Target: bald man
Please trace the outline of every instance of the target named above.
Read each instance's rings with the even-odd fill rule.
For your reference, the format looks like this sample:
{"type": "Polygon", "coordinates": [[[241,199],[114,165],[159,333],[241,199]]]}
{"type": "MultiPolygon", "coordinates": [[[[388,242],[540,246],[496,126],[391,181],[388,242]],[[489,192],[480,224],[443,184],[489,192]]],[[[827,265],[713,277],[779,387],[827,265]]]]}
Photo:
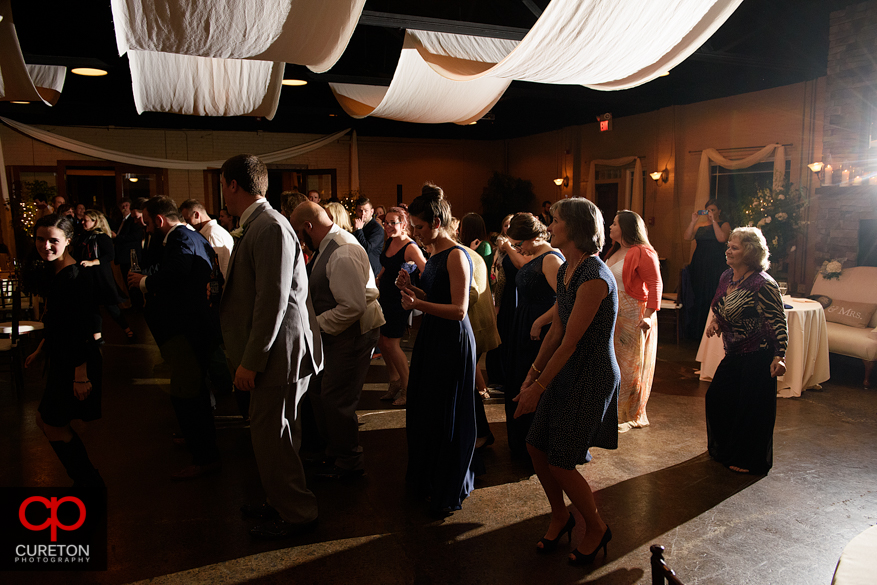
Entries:
{"type": "Polygon", "coordinates": [[[332,480],[349,480],[364,474],[363,452],[358,439],[358,419],[355,413],[370,362],[371,351],[379,338],[379,328],[385,322],[378,300],[378,291],[367,253],[353,236],[333,223],[323,208],[312,202],[303,202],[291,214],[291,223],[298,236],[314,253],[308,267],[310,292],[323,343],[325,366],[322,372],[313,378],[308,391],[314,411],[318,430],[326,446],[324,463],[316,472],[316,477],[332,480]]]}

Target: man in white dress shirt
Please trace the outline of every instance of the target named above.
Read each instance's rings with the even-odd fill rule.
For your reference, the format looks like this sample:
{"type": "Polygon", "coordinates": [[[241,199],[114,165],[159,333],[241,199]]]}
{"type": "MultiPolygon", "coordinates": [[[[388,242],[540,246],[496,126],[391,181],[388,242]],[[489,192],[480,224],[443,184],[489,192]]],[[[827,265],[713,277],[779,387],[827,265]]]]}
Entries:
{"type": "Polygon", "coordinates": [[[210,218],[201,202],[196,199],[190,199],[183,202],[180,207],[180,212],[184,220],[204,237],[210,244],[216,254],[223,278],[227,278],[228,264],[234,244],[233,236],[215,220],[210,218]]]}
{"type": "Polygon", "coordinates": [[[310,293],[322,337],[325,363],[324,371],[313,377],[308,391],[314,410],[318,430],[326,445],[326,464],[315,475],[320,478],[342,480],[361,476],[364,471],[363,453],[358,438],[357,406],[370,362],[371,352],[379,337],[379,329],[385,322],[378,300],[379,294],[367,254],[355,237],[335,225],[322,207],[312,202],[303,202],[293,210],[291,222],[299,238],[315,252],[308,266],[310,293]]]}

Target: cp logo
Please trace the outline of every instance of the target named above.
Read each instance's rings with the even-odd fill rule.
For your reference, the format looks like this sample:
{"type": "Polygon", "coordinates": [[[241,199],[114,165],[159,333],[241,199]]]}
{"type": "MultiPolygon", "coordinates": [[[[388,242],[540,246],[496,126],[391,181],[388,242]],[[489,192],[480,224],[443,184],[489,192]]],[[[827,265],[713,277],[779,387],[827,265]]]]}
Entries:
{"type": "Polygon", "coordinates": [[[41,531],[51,526],[51,542],[57,542],[57,528],[67,531],[75,530],[82,526],[86,517],[86,511],[85,506],[79,498],[69,496],[59,499],[55,497],[48,499],[44,497],[36,496],[25,499],[19,509],[19,518],[23,526],[32,531],[41,531]],[[35,526],[29,522],[26,517],[26,509],[32,502],[38,502],[43,504],[46,509],[50,511],[50,516],[44,523],[35,526]],[[61,504],[68,501],[74,503],[79,509],[79,519],[75,524],[71,525],[62,524],[57,517],[57,511],[61,504]]]}

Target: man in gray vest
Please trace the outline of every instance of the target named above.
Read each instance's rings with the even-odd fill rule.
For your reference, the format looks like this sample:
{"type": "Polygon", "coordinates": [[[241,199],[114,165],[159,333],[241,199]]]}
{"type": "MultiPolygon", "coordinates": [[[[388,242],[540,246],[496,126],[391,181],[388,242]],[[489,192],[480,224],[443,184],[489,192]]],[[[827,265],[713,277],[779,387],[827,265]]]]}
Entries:
{"type": "Polygon", "coordinates": [[[379,329],[385,322],[378,300],[379,295],[367,253],[353,236],[335,225],[322,207],[312,202],[305,202],[296,207],[292,214],[291,223],[299,237],[315,254],[308,265],[310,293],[322,337],[325,365],[323,372],[313,378],[308,391],[315,413],[318,431],[326,444],[327,463],[314,474],[323,479],[346,480],[362,475],[364,471],[362,448],[359,443],[356,410],[369,365],[371,352],[379,338],[379,329]]]}

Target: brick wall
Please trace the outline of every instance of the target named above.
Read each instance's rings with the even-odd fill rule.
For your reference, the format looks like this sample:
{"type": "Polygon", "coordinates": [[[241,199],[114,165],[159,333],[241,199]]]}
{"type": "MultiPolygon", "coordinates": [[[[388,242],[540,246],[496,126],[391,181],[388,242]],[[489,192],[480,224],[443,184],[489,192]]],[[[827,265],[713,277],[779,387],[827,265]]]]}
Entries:
{"type": "Polygon", "coordinates": [[[877,219],[877,186],[871,185],[845,187],[824,187],[817,190],[815,202],[818,212],[815,216],[815,233],[813,233],[814,265],[818,268],[824,260],[845,259],[844,268],[857,266],[859,221],[877,219]]]}

